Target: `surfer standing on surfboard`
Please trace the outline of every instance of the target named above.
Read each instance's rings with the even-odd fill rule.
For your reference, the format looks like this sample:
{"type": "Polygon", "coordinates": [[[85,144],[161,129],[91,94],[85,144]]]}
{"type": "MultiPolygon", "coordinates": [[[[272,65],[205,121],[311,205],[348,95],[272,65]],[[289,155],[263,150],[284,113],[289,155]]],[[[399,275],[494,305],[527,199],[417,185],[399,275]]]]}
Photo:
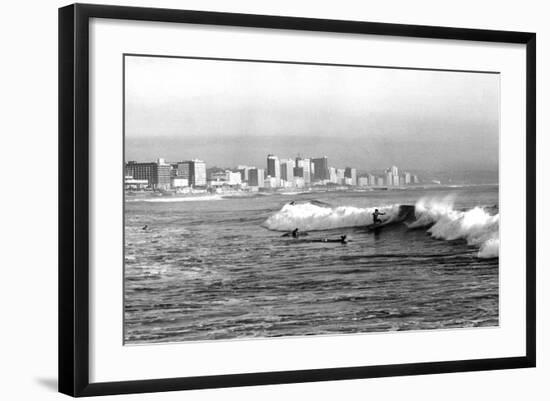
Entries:
{"type": "Polygon", "coordinates": [[[374,213],[372,214],[373,218],[373,224],[378,224],[382,223],[378,216],[383,215],[385,215],[385,213],[381,212],[380,213],[378,209],[375,209],[374,213]]]}

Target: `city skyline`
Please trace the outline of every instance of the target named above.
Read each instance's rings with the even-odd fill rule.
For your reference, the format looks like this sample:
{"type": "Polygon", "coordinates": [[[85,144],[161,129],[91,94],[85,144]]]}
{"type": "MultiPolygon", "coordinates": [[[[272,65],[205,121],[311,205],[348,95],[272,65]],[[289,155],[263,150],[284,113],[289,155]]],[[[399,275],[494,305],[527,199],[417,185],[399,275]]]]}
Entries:
{"type": "Polygon", "coordinates": [[[403,164],[412,169],[429,170],[498,170],[499,102],[499,74],[492,74],[305,65],[204,60],[126,57],[126,105],[125,143],[127,160],[153,159],[161,153],[167,159],[190,158],[198,154],[223,166],[237,165],[247,152],[250,164],[261,164],[260,155],[268,153],[296,155],[296,149],[307,148],[314,154],[330,154],[335,164],[351,163],[363,170],[371,170],[383,164],[403,164]],[[185,148],[185,154],[176,153],[185,148]]]}
{"type": "Polygon", "coordinates": [[[165,190],[170,189],[175,190],[183,188],[218,188],[226,186],[233,188],[244,189],[254,188],[259,189],[304,188],[321,185],[365,186],[376,187],[384,186],[388,187],[413,185],[421,183],[418,176],[402,169],[400,174],[398,167],[394,165],[384,170],[386,178],[373,171],[366,174],[359,174],[356,168],[348,165],[344,168],[329,165],[328,156],[316,157],[309,157],[281,158],[273,154],[268,154],[265,160],[265,166],[243,164],[226,169],[214,167],[208,168],[205,161],[197,158],[174,162],[159,158],[155,161],[126,161],[125,166],[125,188],[130,189],[142,189],[146,187],[165,190]]]}

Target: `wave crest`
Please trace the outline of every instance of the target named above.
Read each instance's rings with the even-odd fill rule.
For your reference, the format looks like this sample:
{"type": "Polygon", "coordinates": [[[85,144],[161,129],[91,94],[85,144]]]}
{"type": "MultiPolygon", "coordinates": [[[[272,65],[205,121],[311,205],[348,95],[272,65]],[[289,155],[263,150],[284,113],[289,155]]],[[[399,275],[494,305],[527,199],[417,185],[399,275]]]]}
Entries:
{"type": "MultiPolygon", "coordinates": [[[[264,227],[270,230],[279,231],[289,231],[296,228],[307,231],[320,230],[326,230],[339,228],[365,226],[373,223],[372,216],[375,208],[361,208],[350,206],[329,207],[316,203],[288,204],[284,205],[281,210],[269,217],[262,225],[264,227]]],[[[390,219],[398,215],[399,205],[392,205],[378,208],[381,212],[386,213],[390,219]]]]}

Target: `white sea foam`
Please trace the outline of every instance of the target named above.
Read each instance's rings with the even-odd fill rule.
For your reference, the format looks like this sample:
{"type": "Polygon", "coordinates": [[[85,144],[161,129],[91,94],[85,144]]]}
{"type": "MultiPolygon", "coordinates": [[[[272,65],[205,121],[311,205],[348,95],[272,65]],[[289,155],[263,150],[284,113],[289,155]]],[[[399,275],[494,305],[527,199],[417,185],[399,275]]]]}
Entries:
{"type": "Polygon", "coordinates": [[[416,220],[409,225],[410,228],[429,227],[428,232],[435,238],[447,240],[465,239],[469,245],[479,246],[478,257],[485,258],[499,257],[499,214],[492,215],[479,206],[466,211],[455,210],[453,206],[453,197],[448,197],[443,199],[422,199],[418,201],[415,207],[416,220]]]}
{"type": "MultiPolygon", "coordinates": [[[[266,228],[276,231],[288,231],[298,228],[301,230],[323,230],[348,227],[363,226],[372,224],[372,214],[375,208],[361,208],[350,206],[342,206],[333,208],[311,203],[300,203],[298,204],[286,204],[282,209],[271,216],[261,225],[266,228]]],[[[391,218],[396,215],[399,209],[398,205],[392,205],[378,208],[381,212],[385,213],[391,218]]]]}

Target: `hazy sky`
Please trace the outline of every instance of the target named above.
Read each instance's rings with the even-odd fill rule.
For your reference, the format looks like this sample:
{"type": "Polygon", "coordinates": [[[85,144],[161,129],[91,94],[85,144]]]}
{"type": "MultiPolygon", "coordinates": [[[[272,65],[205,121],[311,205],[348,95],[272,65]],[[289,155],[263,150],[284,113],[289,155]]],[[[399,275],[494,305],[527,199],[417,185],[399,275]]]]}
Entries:
{"type": "Polygon", "coordinates": [[[143,57],[126,57],[126,159],[144,161],[162,157],[170,161],[198,158],[205,160],[208,166],[232,167],[241,164],[264,166],[267,153],[276,153],[280,158],[294,157],[299,154],[306,157],[328,156],[330,165],[337,167],[353,166],[363,170],[384,168],[394,164],[406,169],[439,170],[497,170],[499,135],[499,74],[385,69],[381,68],[347,67],[143,57]]]}

